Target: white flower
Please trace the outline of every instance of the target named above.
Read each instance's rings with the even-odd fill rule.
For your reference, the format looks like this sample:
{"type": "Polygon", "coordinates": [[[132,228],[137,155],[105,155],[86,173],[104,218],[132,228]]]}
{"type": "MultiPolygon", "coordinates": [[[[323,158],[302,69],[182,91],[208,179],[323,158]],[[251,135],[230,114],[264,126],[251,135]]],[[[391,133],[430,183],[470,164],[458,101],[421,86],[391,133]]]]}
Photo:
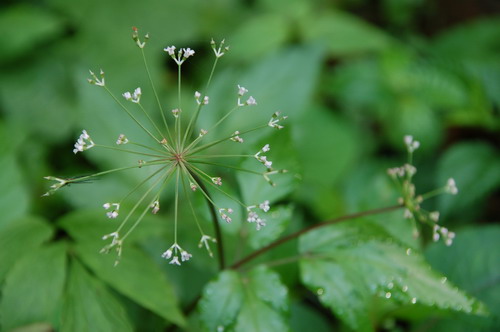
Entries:
{"type": "Polygon", "coordinates": [[[192,255],[188,253],[188,252],[184,250],[184,251],[181,252],[181,259],[183,262],[189,260],[192,256],[192,255]]]}
{"type": "Polygon", "coordinates": [[[75,155],[77,152],[81,152],[89,149],[96,145],[94,143],[92,140],[86,131],[87,130],[83,130],[77,141],[74,145],[73,153],[74,151],[75,155]]]}
{"type": "Polygon", "coordinates": [[[455,181],[453,178],[449,178],[447,181],[446,188],[445,186],[445,191],[453,195],[455,195],[458,193],[458,189],[456,185],[455,181]]]}
{"type": "Polygon", "coordinates": [[[219,213],[222,219],[226,221],[227,223],[231,223],[232,219],[228,215],[233,213],[233,210],[230,208],[220,208],[219,211],[219,213]],[[227,214],[226,213],[227,211],[227,214]]]}
{"type": "Polygon", "coordinates": [[[212,177],[211,179],[214,184],[218,186],[221,186],[222,184],[221,177],[212,177]]]}
{"type": "Polygon", "coordinates": [[[170,262],[168,263],[171,264],[180,266],[182,264],[179,261],[179,260],[178,256],[174,256],[170,262]]]}
{"type": "Polygon", "coordinates": [[[200,129],[200,133],[199,136],[201,137],[207,134],[208,132],[208,131],[204,129],[200,129]]]}
{"type": "Polygon", "coordinates": [[[104,72],[101,68],[100,73],[100,78],[96,78],[98,77],[90,70],[89,69],[90,75],[93,77],[87,81],[91,84],[104,87],[105,85],[104,72]]]}
{"type": "Polygon", "coordinates": [[[203,100],[203,104],[206,105],[209,103],[209,97],[207,96],[205,96],[203,100]]]}
{"type": "Polygon", "coordinates": [[[248,91],[245,87],[238,85],[238,96],[242,97],[242,96],[248,92],[248,91]]]}
{"type": "Polygon", "coordinates": [[[180,112],[181,112],[180,109],[174,109],[171,111],[174,117],[176,118],[178,117],[180,112]]]}
{"type": "Polygon", "coordinates": [[[115,219],[117,218],[119,214],[120,204],[118,203],[106,203],[102,205],[105,210],[109,210],[112,207],[114,207],[114,209],[106,213],[107,217],[111,219],[115,219]]]}
{"type": "Polygon", "coordinates": [[[267,144],[261,149],[262,152],[266,152],[270,151],[270,146],[271,145],[267,144]]]}
{"type": "Polygon", "coordinates": [[[175,51],[176,47],[174,46],[169,46],[165,48],[164,47],[164,51],[168,53],[171,56],[175,56],[175,51]]]}
{"type": "Polygon", "coordinates": [[[124,134],[120,134],[116,142],[117,145],[123,145],[128,143],[128,140],[124,134]]]}
{"type": "Polygon", "coordinates": [[[184,48],[183,51],[184,51],[184,55],[182,56],[187,59],[189,57],[194,55],[195,53],[195,51],[189,48],[184,48]]]}
{"type": "Polygon", "coordinates": [[[247,99],[246,104],[247,105],[257,105],[257,103],[254,97],[251,96],[247,99]]]}
{"type": "Polygon", "coordinates": [[[235,131],[233,134],[233,136],[229,139],[232,141],[240,143],[243,143],[244,141],[241,137],[237,136],[241,133],[239,131],[235,131]]]}
{"type": "Polygon", "coordinates": [[[151,209],[152,207],[152,213],[155,214],[160,210],[160,204],[158,200],[155,200],[150,206],[151,209]]]}
{"type": "Polygon", "coordinates": [[[429,213],[429,217],[432,221],[437,222],[438,222],[440,214],[439,211],[436,211],[429,213]]]}
{"type": "Polygon", "coordinates": [[[283,126],[278,124],[279,122],[279,121],[287,119],[287,116],[281,116],[281,112],[278,111],[273,114],[272,117],[268,123],[269,126],[276,129],[282,129],[285,127],[283,126]]]}
{"type": "Polygon", "coordinates": [[[413,153],[415,150],[419,148],[420,144],[420,142],[419,141],[415,141],[413,140],[413,136],[409,135],[405,135],[407,136],[404,136],[404,141],[407,147],[407,149],[409,153],[413,153]]]}
{"type": "Polygon", "coordinates": [[[259,204],[259,208],[265,212],[268,212],[270,209],[269,200],[264,201],[263,203],[259,204]]]}
{"type": "Polygon", "coordinates": [[[127,101],[131,101],[135,103],[139,103],[142,92],[140,87],[139,87],[135,89],[133,93],[127,92],[123,93],[122,95],[127,101]]]}

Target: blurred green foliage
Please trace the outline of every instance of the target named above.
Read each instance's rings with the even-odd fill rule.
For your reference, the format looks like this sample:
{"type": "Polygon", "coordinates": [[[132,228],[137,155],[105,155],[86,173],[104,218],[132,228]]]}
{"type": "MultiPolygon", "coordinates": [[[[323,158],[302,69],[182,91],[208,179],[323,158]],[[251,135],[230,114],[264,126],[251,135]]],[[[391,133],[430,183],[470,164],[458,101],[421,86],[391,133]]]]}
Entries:
{"type": "MultiPolygon", "coordinates": [[[[366,0],[312,1],[288,0],[78,1],[47,0],[0,3],[0,184],[3,189],[0,199],[0,331],[171,331],[175,330],[296,331],[381,331],[498,331],[500,327],[499,215],[500,173],[500,7],[486,0],[447,9],[448,1],[400,0],[366,0]],[[114,269],[113,257],[98,254],[102,236],[113,230],[99,206],[136,184],[139,178],[135,172],[104,178],[96,183],[74,185],[48,198],[40,198],[48,186],[41,178],[47,175],[79,175],[121,166],[136,159],[97,151],[75,156],[71,152],[73,142],[83,128],[90,130],[96,141],[107,141],[124,132],[142,135],[109,97],[86,83],[88,69],[104,68],[111,88],[117,93],[148,84],[139,53],[129,36],[133,25],[152,35],[145,51],[162,100],[173,105],[177,75],[162,49],[168,45],[195,48],[196,55],[186,68],[183,80],[187,96],[203,84],[209,72],[209,40],[225,38],[232,50],[222,59],[209,92],[211,102],[200,121],[211,124],[229,107],[236,83],[248,87],[259,102],[253,111],[228,121],[227,127],[243,124],[259,124],[278,108],[289,116],[287,126],[279,135],[259,134],[248,138],[248,151],[256,151],[265,143],[272,144],[271,159],[289,170],[273,190],[244,175],[230,178],[237,194],[249,201],[266,196],[276,205],[268,226],[258,234],[239,220],[223,227],[227,257],[230,263],[286,234],[339,215],[396,204],[397,194],[384,170],[404,162],[403,135],[410,134],[423,143],[415,156],[417,189],[422,192],[444,185],[448,177],[454,177],[461,192],[456,196],[443,196],[424,204],[428,210],[440,209],[443,224],[458,233],[452,248],[439,243],[428,245],[428,235],[413,239],[410,226],[400,211],[365,218],[311,232],[268,253],[251,265],[218,273],[216,263],[195,248],[199,237],[186,222],[179,229],[195,258],[176,269],[159,257],[172,234],[169,208],[162,209],[162,215],[147,217],[131,236],[121,263],[114,269]]],[[[202,221],[210,228],[208,211],[200,200],[202,221]]],[[[154,100],[145,95],[145,106],[154,107],[154,100]]],[[[162,206],[171,205],[168,191],[162,206]]]]}

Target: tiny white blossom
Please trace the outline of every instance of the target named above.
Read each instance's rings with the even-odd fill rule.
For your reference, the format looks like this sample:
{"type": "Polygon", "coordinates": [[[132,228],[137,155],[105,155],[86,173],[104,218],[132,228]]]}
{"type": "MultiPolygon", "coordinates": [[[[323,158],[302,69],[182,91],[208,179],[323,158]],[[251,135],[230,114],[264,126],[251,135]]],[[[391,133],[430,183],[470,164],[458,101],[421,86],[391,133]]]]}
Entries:
{"type": "Polygon", "coordinates": [[[287,119],[287,116],[281,116],[281,112],[278,111],[273,114],[272,117],[268,123],[268,127],[269,126],[276,129],[283,129],[284,127],[284,126],[277,124],[281,121],[287,119]]]}
{"type": "Polygon", "coordinates": [[[408,135],[404,136],[404,141],[407,147],[407,149],[409,153],[413,153],[415,150],[419,148],[420,144],[420,142],[419,141],[415,141],[411,135],[408,135]]]}
{"type": "Polygon", "coordinates": [[[194,55],[195,53],[195,51],[189,48],[185,48],[183,49],[184,53],[184,58],[188,59],[187,58],[194,55]]]}
{"type": "Polygon", "coordinates": [[[239,136],[237,136],[241,133],[239,131],[235,131],[233,134],[233,136],[229,139],[232,141],[240,143],[242,143],[245,141],[239,136]]]}
{"type": "Polygon", "coordinates": [[[101,68],[100,73],[100,78],[99,78],[90,70],[89,69],[90,75],[93,77],[87,81],[91,84],[104,87],[105,85],[104,72],[101,68]]]}
{"type": "Polygon", "coordinates": [[[174,46],[169,46],[165,48],[164,47],[164,51],[168,53],[171,56],[175,56],[175,51],[176,47],[174,46]]]}
{"type": "Polygon", "coordinates": [[[176,118],[180,115],[178,114],[182,111],[179,109],[174,109],[171,111],[174,117],[176,118]]]}
{"type": "Polygon", "coordinates": [[[160,210],[160,204],[158,200],[155,200],[150,206],[151,210],[152,208],[152,213],[155,214],[160,210]]]}
{"type": "Polygon", "coordinates": [[[199,136],[201,137],[207,134],[208,132],[208,131],[204,129],[200,129],[200,133],[199,136]]]}
{"type": "Polygon", "coordinates": [[[246,104],[247,105],[257,105],[257,103],[254,97],[251,96],[247,99],[246,104]]]}
{"type": "Polygon", "coordinates": [[[109,210],[112,207],[114,207],[113,210],[109,211],[106,213],[107,217],[111,219],[115,219],[117,218],[119,214],[120,204],[118,203],[106,203],[102,205],[105,210],[109,210]]]}
{"type": "Polygon", "coordinates": [[[218,186],[221,186],[222,184],[221,177],[212,177],[211,179],[214,184],[218,186]]]}
{"type": "Polygon", "coordinates": [[[87,130],[83,130],[77,141],[74,145],[74,147],[73,151],[76,155],[77,152],[82,152],[91,148],[96,145],[95,144],[90,137],[86,131],[87,130]]]}
{"type": "Polygon", "coordinates": [[[223,48],[223,47],[225,40],[223,39],[219,45],[219,47],[217,48],[214,40],[212,38],[211,42],[211,46],[213,50],[216,57],[219,58],[223,56],[226,53],[221,50],[228,51],[229,49],[229,47],[227,47],[223,48]]]}
{"type": "Polygon", "coordinates": [[[174,256],[170,262],[168,263],[171,264],[180,266],[182,264],[179,261],[179,260],[178,256],[174,256]]]}
{"type": "Polygon", "coordinates": [[[437,222],[438,222],[440,214],[439,211],[436,211],[429,213],[429,217],[432,221],[437,222]]]}
{"type": "Polygon", "coordinates": [[[125,135],[124,134],[120,134],[116,142],[117,145],[123,145],[128,143],[129,142],[125,135]]]}
{"type": "Polygon", "coordinates": [[[268,212],[270,209],[269,200],[264,201],[263,203],[259,204],[259,208],[265,212],[268,212]]]}
{"type": "Polygon", "coordinates": [[[451,193],[449,194],[455,195],[458,193],[458,189],[456,185],[455,181],[453,178],[449,178],[447,181],[446,187],[445,188],[446,192],[451,193]]]}
{"type": "Polygon", "coordinates": [[[182,261],[186,261],[190,259],[193,256],[187,252],[188,251],[185,251],[185,250],[181,252],[181,259],[182,261]]]}
{"type": "Polygon", "coordinates": [[[244,87],[239,85],[237,85],[238,87],[238,96],[242,97],[244,95],[249,91],[244,87]]]}

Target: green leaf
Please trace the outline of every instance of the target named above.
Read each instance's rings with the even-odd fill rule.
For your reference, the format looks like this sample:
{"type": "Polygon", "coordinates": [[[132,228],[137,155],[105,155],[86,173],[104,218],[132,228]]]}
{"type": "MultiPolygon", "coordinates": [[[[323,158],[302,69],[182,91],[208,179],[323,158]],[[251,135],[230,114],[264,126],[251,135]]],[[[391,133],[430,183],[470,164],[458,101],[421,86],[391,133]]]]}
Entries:
{"type": "Polygon", "coordinates": [[[116,298],[106,287],[102,282],[91,276],[77,260],[72,260],[70,265],[68,283],[66,291],[66,298],[63,310],[63,316],[61,328],[61,332],[75,332],[94,331],[98,332],[117,331],[133,331],[132,327],[126,315],[125,309],[116,298]]]}
{"type": "Polygon", "coordinates": [[[287,227],[290,222],[292,215],[292,208],[289,206],[280,206],[275,209],[271,208],[271,209],[267,214],[263,215],[266,220],[266,226],[257,231],[252,230],[249,234],[248,240],[251,247],[257,249],[262,247],[270,243],[278,238],[283,232],[287,227]]]}
{"type": "Polygon", "coordinates": [[[385,49],[390,45],[391,39],[382,31],[377,28],[346,12],[335,11],[323,12],[325,13],[311,15],[300,22],[301,31],[306,41],[322,42],[326,45],[331,53],[338,56],[347,56],[372,51],[379,51],[385,49]]]}
{"type": "Polygon", "coordinates": [[[199,306],[201,314],[201,319],[209,331],[221,330],[227,327],[232,328],[236,331],[288,331],[283,315],[288,309],[287,288],[282,284],[278,274],[262,266],[254,269],[247,274],[242,274],[232,271],[225,271],[220,274],[218,279],[208,284],[203,293],[199,306]]]}
{"type": "Polygon", "coordinates": [[[42,322],[50,322],[55,329],[60,321],[56,315],[62,304],[62,296],[64,285],[66,270],[66,246],[61,243],[59,244],[35,250],[17,262],[7,276],[4,284],[0,306],[1,325],[4,330],[8,330],[31,323],[42,322]]]}
{"type": "Polygon", "coordinates": [[[61,19],[49,12],[42,10],[40,6],[32,6],[25,4],[20,4],[13,6],[4,8],[0,14],[0,31],[10,31],[0,36],[0,45],[2,45],[2,52],[0,52],[0,61],[10,60],[27,52],[33,50],[44,41],[61,33],[63,27],[61,19]]]}
{"type": "Polygon", "coordinates": [[[342,320],[352,328],[359,331],[372,331],[376,323],[373,316],[377,309],[372,302],[375,297],[385,298],[393,304],[411,306],[416,303],[444,310],[453,310],[479,314],[484,311],[481,304],[466,295],[448,282],[442,276],[431,270],[420,254],[411,249],[399,246],[373,224],[351,222],[324,227],[308,233],[300,238],[300,251],[304,256],[300,263],[302,280],[313,292],[317,293],[321,302],[328,307],[342,320]]]}
{"type": "Polygon", "coordinates": [[[240,309],[244,299],[243,286],[237,272],[231,271],[225,271],[220,273],[217,279],[207,284],[203,292],[199,305],[200,314],[203,322],[209,331],[215,331],[230,325],[233,323],[240,309]]]}
{"type": "Polygon", "coordinates": [[[469,228],[457,231],[457,235],[451,247],[447,247],[441,243],[433,243],[426,251],[426,256],[433,267],[448,276],[450,280],[482,301],[487,305],[490,312],[489,317],[481,317],[459,314],[449,318],[439,319],[433,318],[433,331],[496,331],[500,330],[500,266],[497,262],[500,262],[500,227],[495,225],[481,227],[469,228]]]}
{"type": "Polygon", "coordinates": [[[253,16],[236,30],[229,39],[231,47],[230,57],[239,61],[246,60],[253,60],[254,58],[259,57],[277,50],[285,43],[290,34],[290,29],[289,22],[282,15],[276,14],[265,14],[253,16]]]}
{"type": "Polygon", "coordinates": [[[104,255],[99,253],[94,244],[83,243],[75,246],[75,250],[84,263],[91,268],[96,275],[110,286],[119,292],[171,322],[181,326],[185,325],[185,320],[182,313],[179,308],[173,287],[157,264],[148,256],[140,250],[130,246],[124,247],[122,256],[119,263],[115,268],[114,263],[116,258],[114,254],[104,255]]]}
{"type": "Polygon", "coordinates": [[[0,196],[0,211],[2,211],[2,217],[0,220],[0,229],[4,226],[15,219],[25,215],[28,209],[30,202],[28,192],[25,185],[23,175],[15,154],[13,150],[13,145],[18,144],[17,139],[10,136],[15,132],[10,133],[9,128],[0,122],[0,166],[2,170],[0,174],[0,186],[4,189],[6,194],[0,196]]]}
{"type": "Polygon", "coordinates": [[[53,234],[53,230],[43,219],[31,217],[25,217],[27,218],[20,219],[4,227],[0,228],[0,242],[3,248],[0,252],[0,281],[2,280],[11,266],[25,255],[34,251],[43,243],[50,239],[53,234]]]}
{"type": "Polygon", "coordinates": [[[480,210],[473,208],[473,207],[484,202],[487,195],[500,185],[500,155],[496,149],[491,146],[484,143],[461,143],[453,146],[444,154],[439,162],[436,182],[436,186],[440,187],[445,185],[448,178],[454,178],[459,190],[458,195],[441,195],[438,199],[438,209],[444,216],[448,217],[453,216],[462,219],[470,219],[471,215],[480,210]]]}

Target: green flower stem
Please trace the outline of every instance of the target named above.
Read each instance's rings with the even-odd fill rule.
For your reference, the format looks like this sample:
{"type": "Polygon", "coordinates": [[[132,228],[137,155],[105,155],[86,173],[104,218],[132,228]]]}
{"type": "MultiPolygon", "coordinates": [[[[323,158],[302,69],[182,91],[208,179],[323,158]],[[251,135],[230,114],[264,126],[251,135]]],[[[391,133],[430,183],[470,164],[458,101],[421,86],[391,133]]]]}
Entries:
{"type": "Polygon", "coordinates": [[[268,124],[257,127],[241,132],[238,134],[232,134],[222,139],[217,140],[215,141],[191,150],[199,141],[202,137],[199,137],[194,140],[185,150],[185,151],[189,151],[186,156],[190,156],[196,153],[207,149],[222,142],[229,140],[231,138],[264,128],[269,126],[267,125],[268,124]]]}
{"type": "Polygon", "coordinates": [[[150,116],[149,114],[140,102],[138,104],[143,113],[144,113],[150,122],[156,130],[160,136],[161,137],[163,138],[164,136],[162,132],[160,130],[156,124],[150,116]]]}
{"type": "MultiPolygon", "coordinates": [[[[138,206],[152,190],[160,181],[163,177],[164,178],[163,183],[160,188],[158,192],[160,193],[164,188],[168,182],[172,173],[173,173],[172,168],[170,168],[168,172],[162,177],[159,177],[159,178],[143,196],[139,202],[135,205],[133,210],[131,211],[127,217],[128,218],[138,206]]],[[[151,202],[147,204],[141,215],[121,239],[122,243],[128,235],[137,227],[142,220],[146,212],[150,209],[150,205],[153,203],[156,198],[156,195],[151,202]]],[[[122,225],[120,225],[121,229],[122,225]]]]}
{"type": "Polygon", "coordinates": [[[140,147],[156,152],[167,155],[167,156],[171,156],[172,154],[171,148],[170,150],[168,146],[162,144],[162,146],[163,146],[167,149],[170,154],[165,154],[165,153],[164,149],[163,151],[158,149],[152,148],[146,145],[130,141],[127,143],[133,145],[140,147]]]}
{"type": "Polygon", "coordinates": [[[187,139],[192,133],[193,127],[194,129],[194,124],[197,122],[201,108],[203,104],[204,97],[206,96],[206,92],[207,92],[217,65],[218,59],[218,57],[216,57],[213,65],[205,88],[205,92],[201,97],[201,102],[199,106],[197,107],[196,111],[190,120],[186,131],[183,139],[183,143],[182,146],[184,146],[185,142],[187,139]]]}
{"type": "Polygon", "coordinates": [[[403,207],[402,205],[395,205],[388,207],[370,210],[366,211],[343,216],[321,223],[313,225],[279,239],[260,249],[255,251],[242,259],[232,264],[228,269],[237,269],[261,255],[280,245],[296,238],[306,233],[316,229],[340,222],[358,218],[369,215],[373,215],[378,214],[389,212],[399,209],[403,207]]]}
{"type": "Polygon", "coordinates": [[[165,169],[166,166],[157,170],[143,180],[139,183],[120,200],[119,203],[120,204],[132,194],[143,185],[149,181],[152,178],[165,169]]]}
{"type": "Polygon", "coordinates": [[[428,199],[444,193],[446,192],[446,189],[443,187],[431,191],[424,194],[420,195],[424,201],[428,199]]]}
{"type": "Polygon", "coordinates": [[[118,168],[100,172],[89,175],[81,176],[73,178],[68,179],[64,179],[69,183],[75,183],[84,181],[91,178],[100,176],[112,173],[126,170],[139,168],[147,166],[161,165],[165,163],[163,162],[159,163],[147,163],[143,165],[137,165],[125,167],[118,168]]]}
{"type": "Polygon", "coordinates": [[[190,155],[189,157],[189,161],[192,162],[196,162],[191,159],[192,158],[206,158],[204,159],[213,158],[226,158],[245,157],[254,157],[254,155],[190,155]]]}
{"type": "Polygon", "coordinates": [[[240,171],[258,175],[262,176],[264,174],[261,172],[259,172],[246,169],[235,166],[227,165],[218,163],[206,162],[194,160],[189,160],[190,163],[197,164],[203,164],[215,166],[218,166],[226,168],[234,169],[240,171]]]}
{"type": "Polygon", "coordinates": [[[169,140],[172,141],[172,137],[170,132],[169,129],[161,103],[151,76],[143,48],[141,48],[141,51],[143,60],[149,80],[157,102],[162,118],[165,128],[169,137],[169,140]]]}
{"type": "Polygon", "coordinates": [[[146,128],[141,124],[133,114],[129,111],[127,107],[124,106],[108,88],[107,86],[104,86],[105,89],[108,93],[115,101],[115,102],[119,104],[119,105],[128,115],[136,124],[140,127],[151,137],[156,141],[159,143],[160,141],[146,128]]]}
{"type": "Polygon", "coordinates": [[[202,236],[205,235],[205,234],[200,224],[194,209],[189,192],[186,177],[182,177],[182,181],[183,187],[184,192],[189,205],[194,219],[197,226],[202,236]]]}
{"type": "Polygon", "coordinates": [[[152,157],[161,158],[165,158],[165,155],[161,155],[151,154],[134,151],[124,149],[111,146],[102,145],[98,144],[95,144],[96,147],[98,147],[112,150],[124,152],[139,155],[152,157]]]}
{"type": "MultiPolygon", "coordinates": [[[[224,246],[222,234],[215,205],[213,204],[208,204],[214,227],[215,234],[217,242],[217,247],[219,268],[221,271],[225,269],[225,263],[224,246]]],[[[213,202],[208,192],[206,187],[196,174],[191,169],[189,171],[191,175],[197,183],[200,189],[204,194],[208,201],[209,202],[213,202]]]]}
{"type": "MultiPolygon", "coordinates": [[[[116,232],[120,232],[120,231],[125,225],[138,207],[147,196],[160,181],[165,176],[167,179],[172,172],[170,171],[174,168],[171,167],[168,172],[164,175],[159,177],[155,182],[142,196],[136,203],[129,213],[127,215],[123,222],[120,225],[116,231],[116,232]]],[[[126,236],[125,236],[121,238],[122,242],[124,240],[126,236]]],[[[126,235],[130,234],[130,230],[128,231],[127,231],[126,235]]],[[[168,166],[164,166],[161,170],[165,169],[168,166]]]]}
{"type": "Polygon", "coordinates": [[[221,189],[211,181],[211,177],[198,168],[192,165],[190,165],[190,169],[191,167],[197,174],[201,174],[205,176],[208,180],[203,177],[201,179],[205,181],[209,184],[215,189],[223,194],[227,197],[239,204],[246,209],[247,207],[246,205],[237,199],[233,197],[221,189]]]}

